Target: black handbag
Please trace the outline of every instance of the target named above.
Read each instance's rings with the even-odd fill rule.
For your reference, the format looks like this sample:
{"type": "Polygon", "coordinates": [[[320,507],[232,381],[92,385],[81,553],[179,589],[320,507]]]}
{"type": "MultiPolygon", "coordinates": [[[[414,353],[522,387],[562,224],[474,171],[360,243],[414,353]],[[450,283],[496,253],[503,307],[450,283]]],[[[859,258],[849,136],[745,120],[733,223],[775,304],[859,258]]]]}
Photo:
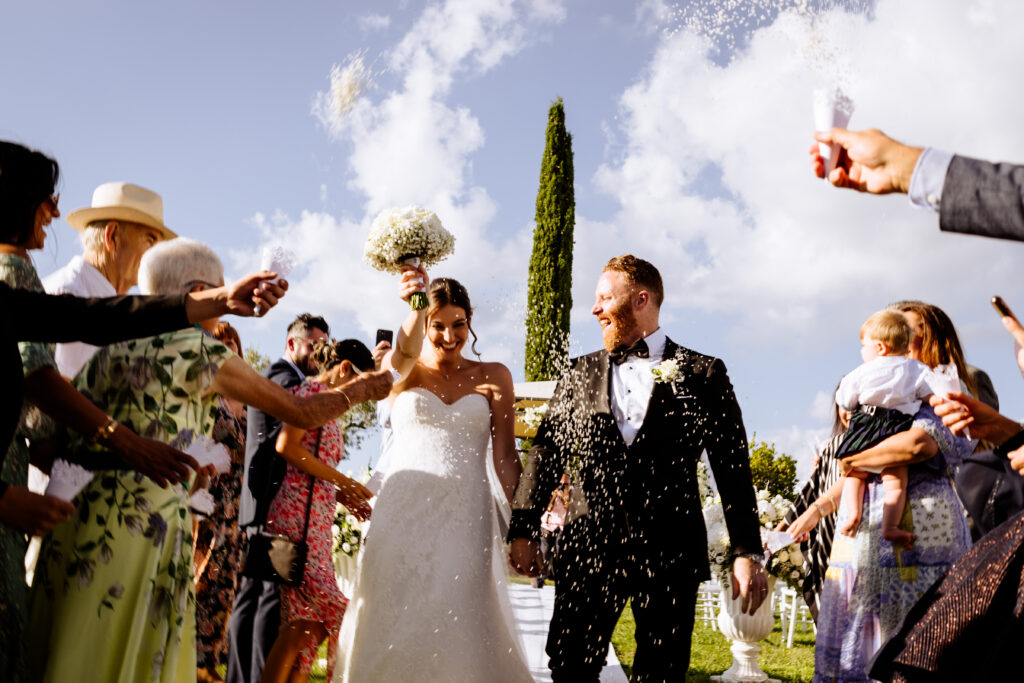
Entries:
{"type": "MultiPolygon", "coordinates": [[[[307,558],[308,546],[306,541],[314,486],[316,478],[310,475],[302,541],[293,541],[285,536],[269,533],[263,525],[248,540],[248,544],[243,561],[242,575],[259,580],[272,582],[296,588],[302,583],[307,558]]],[[[322,429],[318,429],[315,455],[318,459],[322,433],[322,429]]]]}

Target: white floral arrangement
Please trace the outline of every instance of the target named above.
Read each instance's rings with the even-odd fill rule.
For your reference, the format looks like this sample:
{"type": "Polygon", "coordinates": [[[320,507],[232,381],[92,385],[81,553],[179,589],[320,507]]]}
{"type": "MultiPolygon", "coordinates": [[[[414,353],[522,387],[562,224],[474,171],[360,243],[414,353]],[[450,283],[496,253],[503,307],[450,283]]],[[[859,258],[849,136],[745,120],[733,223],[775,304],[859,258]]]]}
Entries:
{"type": "Polygon", "coordinates": [[[353,558],[358,554],[361,547],[363,535],[363,524],[343,506],[338,503],[332,531],[333,542],[332,547],[332,555],[343,554],[353,558]]]}
{"type": "MultiPolygon", "coordinates": [[[[431,266],[444,260],[454,251],[455,237],[444,228],[436,214],[420,207],[409,206],[402,208],[389,208],[380,212],[373,222],[364,249],[364,261],[375,269],[394,274],[401,272],[402,265],[431,266]]],[[[426,306],[426,295],[418,291],[409,301],[415,311],[426,306]]]]}
{"type": "Polygon", "coordinates": [[[526,407],[521,418],[523,423],[533,432],[537,431],[548,409],[548,403],[543,403],[538,405],[526,407]]]}
{"type": "Polygon", "coordinates": [[[674,359],[665,359],[658,366],[652,369],[652,373],[657,383],[671,383],[676,381],[681,378],[682,374],[678,361],[674,359]]]}
{"type": "MultiPolygon", "coordinates": [[[[338,558],[341,554],[354,559],[361,549],[364,535],[365,527],[368,522],[361,522],[340,503],[337,506],[332,528],[332,557],[338,558]]],[[[357,474],[349,470],[346,476],[364,485],[369,481],[372,475],[372,470],[368,467],[362,467],[357,474]]]]}
{"type": "MultiPolygon", "coordinates": [[[[720,497],[716,494],[705,499],[703,510],[708,539],[708,556],[713,570],[723,585],[731,568],[733,554],[720,497]]],[[[794,588],[800,588],[805,574],[804,557],[795,543],[778,551],[767,560],[766,571],[794,588]]],[[[772,496],[767,490],[758,490],[756,494],[762,546],[766,546],[767,536],[784,518],[791,506],[790,501],[780,495],[772,496]]]]}

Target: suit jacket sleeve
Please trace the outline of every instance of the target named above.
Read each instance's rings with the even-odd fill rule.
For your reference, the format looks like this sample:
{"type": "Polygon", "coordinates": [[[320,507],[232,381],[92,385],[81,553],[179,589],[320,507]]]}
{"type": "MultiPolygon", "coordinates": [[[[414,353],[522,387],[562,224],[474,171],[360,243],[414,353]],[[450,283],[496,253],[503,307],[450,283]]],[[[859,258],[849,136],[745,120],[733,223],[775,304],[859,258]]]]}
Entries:
{"type": "Polygon", "coordinates": [[[740,408],[723,362],[715,358],[706,371],[707,418],[703,443],[722,501],[725,518],[734,553],[763,553],[763,546],[761,541],[756,501],[749,464],[749,450],[740,408]]]}
{"type": "Polygon", "coordinates": [[[1024,241],[1024,166],[1002,163],[994,163],[955,155],[947,171],[943,187],[940,210],[940,228],[945,231],[1024,241]]]}
{"type": "Polygon", "coordinates": [[[550,497],[566,468],[568,454],[565,449],[572,403],[569,378],[574,374],[572,368],[559,381],[526,459],[525,465],[512,501],[512,512],[507,538],[509,542],[521,537],[539,542],[541,534],[540,521],[550,497]]]}
{"type": "Polygon", "coordinates": [[[157,334],[184,328],[190,325],[185,309],[185,295],[171,296],[126,296],[106,298],[82,298],[69,295],[51,295],[12,289],[3,284],[0,294],[8,323],[16,327],[14,333],[19,341],[58,342],[83,341],[95,345],[105,345],[128,339],[153,336],[157,334]]]}

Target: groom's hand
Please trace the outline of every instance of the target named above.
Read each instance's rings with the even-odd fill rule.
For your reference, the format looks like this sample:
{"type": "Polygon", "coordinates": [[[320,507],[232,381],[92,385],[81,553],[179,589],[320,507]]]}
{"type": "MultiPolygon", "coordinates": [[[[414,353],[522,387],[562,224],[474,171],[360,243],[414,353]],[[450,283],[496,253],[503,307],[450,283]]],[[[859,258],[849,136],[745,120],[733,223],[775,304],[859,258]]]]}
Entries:
{"type": "Polygon", "coordinates": [[[512,569],[521,575],[532,577],[540,575],[543,565],[542,554],[538,543],[524,538],[518,538],[511,541],[509,556],[509,563],[512,569]]]}
{"type": "Polygon", "coordinates": [[[732,599],[741,598],[741,612],[752,616],[768,596],[768,583],[765,573],[761,564],[749,558],[740,556],[735,558],[733,566],[732,579],[732,599]]]}

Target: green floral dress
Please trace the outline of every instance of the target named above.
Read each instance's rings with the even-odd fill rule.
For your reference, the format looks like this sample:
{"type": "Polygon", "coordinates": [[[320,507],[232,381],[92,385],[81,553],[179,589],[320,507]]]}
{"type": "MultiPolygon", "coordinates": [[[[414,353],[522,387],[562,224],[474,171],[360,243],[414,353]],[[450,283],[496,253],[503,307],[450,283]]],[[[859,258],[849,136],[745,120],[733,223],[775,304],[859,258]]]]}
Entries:
{"type": "MultiPolygon", "coordinates": [[[[29,660],[34,680],[59,681],[84,680],[128,682],[157,681],[195,681],[196,664],[192,545],[192,521],[187,488],[181,483],[162,489],[145,476],[126,469],[101,469],[74,501],[79,514],[56,528],[44,542],[32,590],[29,631],[29,660]]],[[[184,450],[197,435],[211,435],[218,402],[208,390],[219,367],[233,355],[224,345],[196,328],[103,347],[73,380],[76,386],[109,414],[138,433],[184,450]]],[[[72,450],[84,464],[99,454],[89,454],[87,441],[72,442],[72,450]]]]}
{"type": "MultiPolygon", "coordinates": [[[[0,672],[10,677],[4,680],[24,681],[23,640],[28,597],[24,563],[28,540],[24,534],[0,523],[0,672]]],[[[39,420],[39,412],[25,401],[18,429],[0,468],[0,479],[9,484],[23,487],[27,485],[29,453],[24,440],[35,435],[35,431],[48,431],[49,422],[39,420]],[[37,430],[28,428],[30,423],[37,423],[37,430]]],[[[0,280],[12,288],[40,292],[44,291],[36,271],[30,261],[14,254],[0,254],[0,280]]],[[[53,355],[53,345],[38,343],[20,343],[19,346],[25,377],[43,367],[56,367],[53,355]]]]}

